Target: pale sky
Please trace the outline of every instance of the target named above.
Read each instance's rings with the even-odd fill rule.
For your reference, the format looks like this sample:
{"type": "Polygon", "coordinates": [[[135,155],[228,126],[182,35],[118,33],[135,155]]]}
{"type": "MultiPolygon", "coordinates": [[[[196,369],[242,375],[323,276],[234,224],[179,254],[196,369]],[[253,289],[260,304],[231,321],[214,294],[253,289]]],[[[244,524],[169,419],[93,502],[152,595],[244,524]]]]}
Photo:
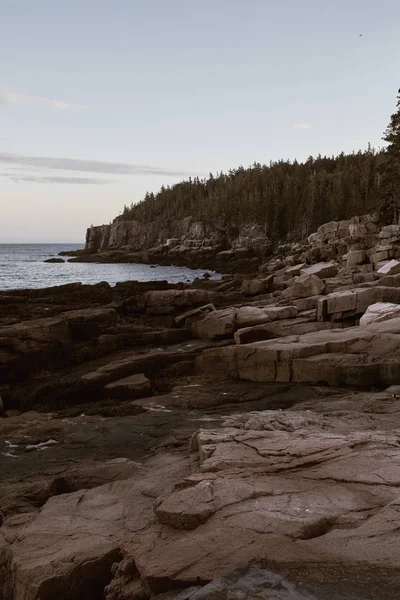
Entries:
{"type": "Polygon", "coordinates": [[[140,200],[146,191],[156,191],[185,177],[284,158],[306,159],[310,155],[345,152],[366,148],[368,141],[377,147],[395,105],[400,81],[400,1],[391,0],[200,0],[0,0],[0,242],[83,242],[87,225],[110,222],[126,204],[140,200]]]}

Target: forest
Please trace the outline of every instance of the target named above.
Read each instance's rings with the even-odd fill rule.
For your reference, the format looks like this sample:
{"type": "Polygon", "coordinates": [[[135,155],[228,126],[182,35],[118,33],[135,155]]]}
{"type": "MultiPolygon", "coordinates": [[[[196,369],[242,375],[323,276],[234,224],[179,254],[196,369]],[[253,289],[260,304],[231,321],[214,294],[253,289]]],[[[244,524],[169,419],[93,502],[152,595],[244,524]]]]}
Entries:
{"type": "Polygon", "coordinates": [[[400,89],[396,112],[392,116],[383,138],[388,144],[386,148],[377,151],[369,145],[366,150],[329,157],[324,156],[310,157],[304,162],[282,160],[265,165],[255,163],[247,168],[241,166],[226,173],[210,174],[208,178],[191,178],[171,186],[162,186],[158,193],[147,193],[142,201],[125,208],[116,220],[136,220],[144,223],[159,219],[165,222],[191,216],[195,220],[216,225],[235,231],[242,223],[255,223],[263,227],[266,235],[272,240],[304,238],[323,223],[372,212],[379,212],[382,222],[397,222],[400,214],[400,89]]]}

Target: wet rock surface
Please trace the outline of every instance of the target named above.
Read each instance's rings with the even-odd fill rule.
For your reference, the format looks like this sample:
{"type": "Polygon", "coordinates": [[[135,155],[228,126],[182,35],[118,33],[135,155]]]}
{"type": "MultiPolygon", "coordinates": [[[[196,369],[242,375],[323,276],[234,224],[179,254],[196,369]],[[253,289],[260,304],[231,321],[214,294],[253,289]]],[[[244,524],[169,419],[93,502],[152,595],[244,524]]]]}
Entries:
{"type": "MultiPolygon", "coordinates": [[[[372,219],[366,217],[324,225],[305,242],[275,255],[254,272],[224,276],[221,282],[205,279],[186,284],[124,282],[111,288],[108,284],[0,292],[0,599],[5,600],[147,600],[232,600],[274,598],[284,600],[397,600],[400,595],[400,403],[400,320],[398,316],[400,280],[396,266],[398,233],[396,227],[379,229],[372,219]]],[[[252,260],[251,252],[236,245],[233,249],[219,248],[220,261],[237,266],[236,258],[252,260]]],[[[167,255],[184,256],[180,237],[169,241],[167,255]]],[[[184,241],[192,253],[207,246],[184,241]]],[[[106,243],[104,230],[90,243],[106,243]]],[[[114,240],[126,234],[116,229],[114,240]]]]}

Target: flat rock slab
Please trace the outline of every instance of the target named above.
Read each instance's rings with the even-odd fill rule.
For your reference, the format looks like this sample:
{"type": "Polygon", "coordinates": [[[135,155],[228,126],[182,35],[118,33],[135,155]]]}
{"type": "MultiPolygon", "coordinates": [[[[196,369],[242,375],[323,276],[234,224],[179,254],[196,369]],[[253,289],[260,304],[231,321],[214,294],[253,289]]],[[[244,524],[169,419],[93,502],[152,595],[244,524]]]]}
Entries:
{"type": "Polygon", "coordinates": [[[136,374],[131,376],[130,376],[111,383],[105,386],[106,393],[112,397],[123,399],[129,398],[142,397],[151,394],[152,388],[150,380],[143,374],[136,374]]]}
{"type": "Polygon", "coordinates": [[[339,266],[336,262],[332,261],[331,262],[321,263],[317,263],[313,265],[305,267],[306,268],[301,269],[301,275],[315,275],[322,279],[325,278],[330,278],[336,276],[339,270],[339,266]]]}
{"type": "MultiPolygon", "coordinates": [[[[311,581],[313,572],[319,583],[332,582],[321,599],[347,600],[342,574],[350,565],[356,590],[360,590],[367,579],[356,576],[362,572],[386,574],[389,579],[379,598],[393,600],[400,554],[396,541],[399,524],[398,497],[400,465],[400,408],[390,394],[343,393],[309,389],[300,409],[231,414],[220,425],[199,429],[191,439],[191,457],[174,452],[157,453],[140,465],[118,460],[99,465],[91,477],[121,477],[125,480],[51,497],[42,509],[13,515],[6,519],[0,532],[0,589],[5,600],[52,600],[55,596],[78,600],[91,594],[111,600],[147,593],[159,594],[178,587],[189,587],[168,598],[200,593],[199,600],[221,592],[224,600],[247,589],[256,595],[268,591],[283,598],[320,599],[314,588],[299,586],[297,582],[311,581]],[[295,577],[286,578],[277,568],[246,567],[251,561],[273,561],[282,570],[294,568],[295,577]],[[202,583],[223,577],[209,587],[199,588],[202,583]],[[336,586],[343,591],[343,595],[331,595],[336,586]]],[[[69,427],[68,448],[74,440],[86,445],[90,431],[98,454],[109,437],[107,427],[116,421],[96,418],[89,429],[61,422],[58,427],[69,427]]],[[[16,442],[28,433],[27,426],[5,438],[16,442]]],[[[116,431],[110,444],[120,441],[120,449],[131,447],[116,431]]],[[[69,477],[70,484],[84,476],[80,466],[69,477]]],[[[38,426],[50,428],[52,420],[37,417],[38,426]]],[[[356,600],[377,599],[367,594],[352,594],[356,600]]],[[[134,426],[134,419],[125,426],[129,432],[134,426]]],[[[181,414],[166,418],[182,421],[181,414]]],[[[36,453],[45,459],[49,451],[36,453]]],[[[371,579],[371,590],[378,580],[371,579]]]]}
{"type": "Polygon", "coordinates": [[[364,327],[369,325],[372,323],[376,323],[400,317],[400,304],[386,303],[381,302],[372,305],[368,307],[368,308],[360,320],[360,326],[364,327]]]}
{"type": "Polygon", "coordinates": [[[214,349],[203,352],[198,362],[199,370],[212,376],[222,376],[264,382],[328,383],[341,385],[345,384],[365,386],[397,384],[400,374],[400,318],[363,327],[327,330],[307,334],[214,349]]]}

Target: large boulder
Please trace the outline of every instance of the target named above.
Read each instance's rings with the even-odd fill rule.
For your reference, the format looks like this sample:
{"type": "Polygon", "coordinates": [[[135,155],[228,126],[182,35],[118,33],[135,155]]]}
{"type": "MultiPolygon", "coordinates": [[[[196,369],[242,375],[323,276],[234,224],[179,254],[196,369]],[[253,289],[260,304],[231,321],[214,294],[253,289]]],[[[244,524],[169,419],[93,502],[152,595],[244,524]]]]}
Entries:
{"type": "Polygon", "coordinates": [[[378,302],[368,307],[366,311],[360,320],[360,326],[365,327],[373,323],[377,323],[400,317],[400,305],[390,303],[378,302]]]}
{"type": "Polygon", "coordinates": [[[211,339],[222,336],[232,335],[236,328],[236,321],[237,309],[233,308],[224,309],[213,311],[206,315],[204,319],[194,322],[191,328],[193,335],[201,339],[211,339]]]}
{"type": "Polygon", "coordinates": [[[321,279],[328,278],[336,276],[339,270],[339,265],[333,261],[325,262],[317,263],[313,265],[306,267],[301,270],[301,275],[316,275],[321,279]]]}
{"type": "Polygon", "coordinates": [[[298,264],[290,266],[285,269],[285,275],[288,277],[295,277],[300,275],[302,270],[305,268],[307,268],[307,264],[305,263],[298,263],[298,264]]]}
{"type": "Polygon", "coordinates": [[[323,298],[319,299],[317,307],[317,319],[321,321],[328,320],[335,320],[363,314],[369,306],[381,302],[400,303],[400,289],[395,287],[383,286],[373,286],[371,287],[351,289],[332,293],[323,298]]]}
{"type": "Polygon", "coordinates": [[[199,307],[185,312],[179,315],[175,318],[175,322],[177,326],[184,327],[191,327],[192,323],[199,320],[203,319],[207,314],[216,310],[215,306],[210,303],[199,307]]]}
{"type": "Polygon", "coordinates": [[[361,249],[362,250],[353,250],[348,252],[347,255],[343,255],[343,259],[346,259],[346,266],[349,267],[353,267],[359,265],[361,265],[365,260],[365,251],[361,249]]]}
{"type": "Polygon", "coordinates": [[[378,269],[378,274],[385,275],[394,275],[400,273],[400,262],[396,260],[393,259],[388,262],[384,264],[381,268],[378,269]]]}
{"type": "Polygon", "coordinates": [[[319,276],[312,274],[303,274],[296,279],[293,285],[289,287],[282,292],[282,296],[285,298],[305,298],[319,295],[323,293],[325,289],[325,285],[319,276]]]}
{"type": "Polygon", "coordinates": [[[236,320],[236,327],[238,328],[261,324],[270,322],[271,320],[270,316],[266,313],[265,309],[256,307],[248,306],[244,306],[238,309],[236,320]]]}
{"type": "Polygon", "coordinates": [[[241,291],[244,295],[251,296],[262,294],[266,292],[270,281],[271,281],[272,277],[271,276],[263,279],[254,279],[244,280],[241,287],[241,291]]]}
{"type": "Polygon", "coordinates": [[[265,307],[265,313],[272,321],[286,319],[291,319],[297,317],[298,309],[294,306],[291,305],[287,306],[277,306],[265,307]]]}

